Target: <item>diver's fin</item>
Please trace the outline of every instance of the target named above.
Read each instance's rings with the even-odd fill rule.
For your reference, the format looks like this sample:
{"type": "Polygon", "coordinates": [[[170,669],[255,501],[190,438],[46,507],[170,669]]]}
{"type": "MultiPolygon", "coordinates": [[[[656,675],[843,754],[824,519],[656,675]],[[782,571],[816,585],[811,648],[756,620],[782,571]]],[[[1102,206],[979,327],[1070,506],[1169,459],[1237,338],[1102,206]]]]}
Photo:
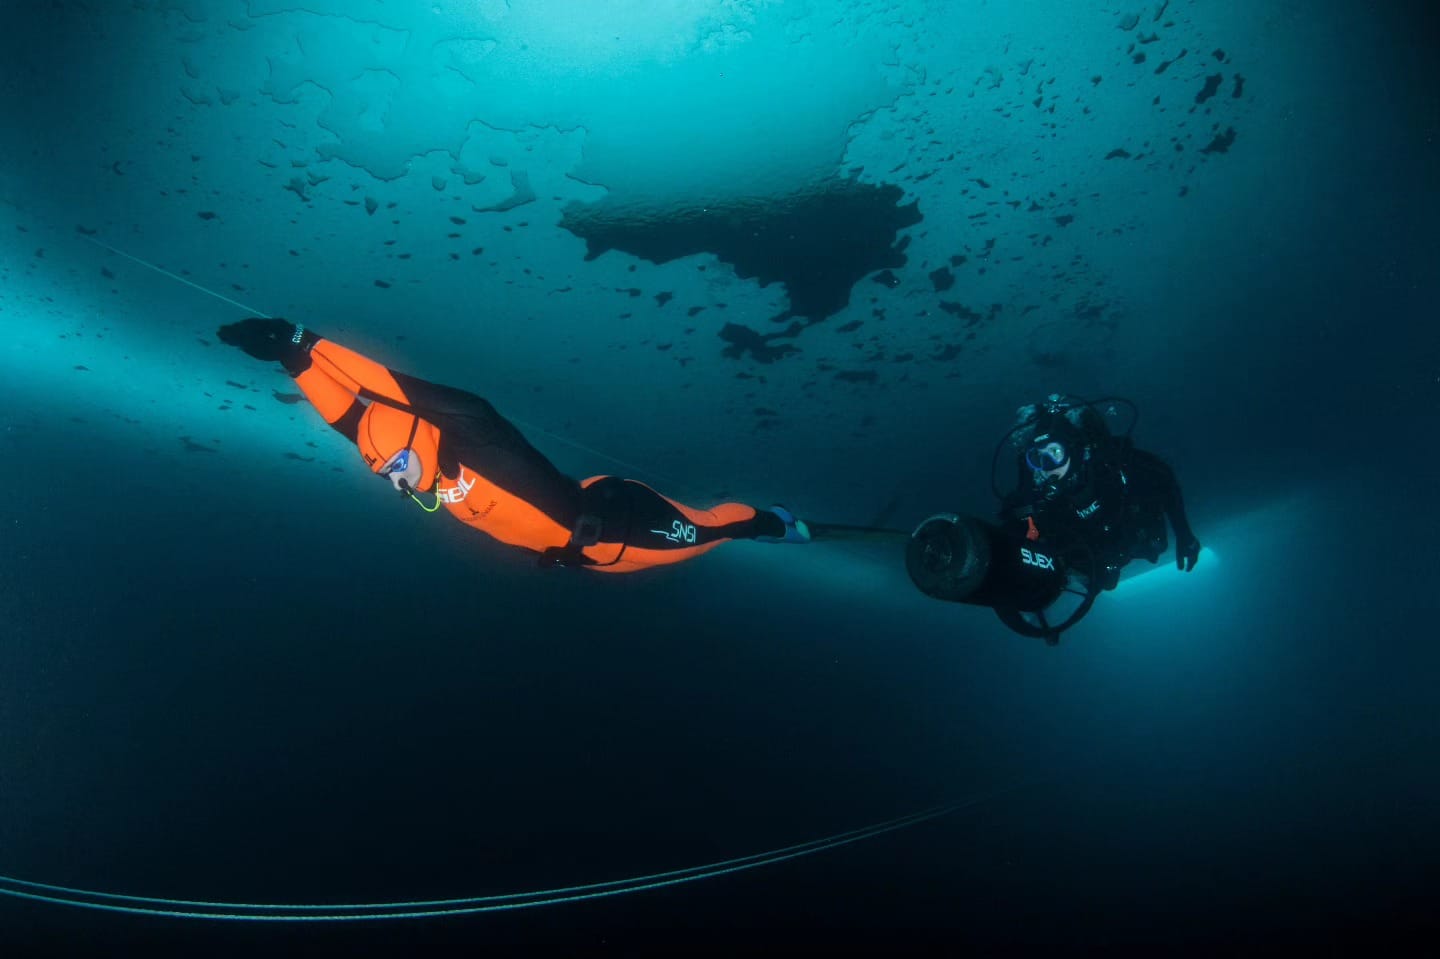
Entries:
{"type": "Polygon", "coordinates": [[[762,536],[756,537],[757,541],[779,543],[808,543],[812,541],[812,533],[808,524],[801,520],[785,507],[780,505],[771,506],[769,511],[779,518],[784,525],[785,531],[784,535],[780,537],[762,536]]]}

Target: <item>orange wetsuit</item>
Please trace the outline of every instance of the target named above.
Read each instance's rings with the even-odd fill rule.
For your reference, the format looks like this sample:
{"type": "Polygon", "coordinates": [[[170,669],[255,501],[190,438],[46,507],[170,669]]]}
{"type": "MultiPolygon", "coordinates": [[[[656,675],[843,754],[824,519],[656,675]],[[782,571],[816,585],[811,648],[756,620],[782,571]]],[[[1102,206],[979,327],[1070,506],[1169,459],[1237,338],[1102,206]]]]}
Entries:
{"type": "Polygon", "coordinates": [[[356,444],[369,467],[377,473],[403,448],[419,456],[424,471],[416,491],[431,491],[456,519],[507,544],[538,552],[544,564],[578,565],[609,572],[627,572],[690,559],[729,539],[785,536],[784,522],[774,513],[738,503],[724,503],[704,511],[673,501],[637,481],[602,475],[579,482],[561,473],[485,400],[473,394],[404,375],[322,337],[309,346],[308,359],[286,364],[302,391],[329,424],[356,444]]]}

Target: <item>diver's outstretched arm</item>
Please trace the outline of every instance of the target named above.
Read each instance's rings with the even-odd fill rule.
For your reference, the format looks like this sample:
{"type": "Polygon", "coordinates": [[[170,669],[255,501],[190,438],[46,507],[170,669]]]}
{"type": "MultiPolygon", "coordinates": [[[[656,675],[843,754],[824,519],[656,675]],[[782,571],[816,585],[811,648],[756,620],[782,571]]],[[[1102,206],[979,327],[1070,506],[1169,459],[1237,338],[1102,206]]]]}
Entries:
{"type": "Polygon", "coordinates": [[[1178,567],[1187,572],[1193,568],[1198,558],[1200,544],[1189,523],[1186,515],[1181,489],[1173,469],[1156,455],[1147,451],[1135,449],[1130,460],[1130,469],[1138,474],[1143,474],[1160,494],[1164,510],[1176,535],[1176,559],[1178,567]]]}
{"type": "Polygon", "coordinates": [[[354,443],[357,438],[357,428],[367,402],[377,402],[411,411],[415,393],[424,394],[440,388],[392,370],[373,360],[285,319],[256,317],[221,327],[219,334],[222,341],[240,348],[255,358],[280,362],[325,421],[354,443]]]}

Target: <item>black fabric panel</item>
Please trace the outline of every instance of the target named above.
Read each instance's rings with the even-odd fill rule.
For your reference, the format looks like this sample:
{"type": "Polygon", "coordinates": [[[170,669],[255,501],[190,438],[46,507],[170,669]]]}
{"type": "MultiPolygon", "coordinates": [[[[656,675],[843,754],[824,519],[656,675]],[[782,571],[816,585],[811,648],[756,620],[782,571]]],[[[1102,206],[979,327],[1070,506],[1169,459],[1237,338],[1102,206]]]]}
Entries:
{"type": "Polygon", "coordinates": [[[1156,455],[1142,450],[1136,450],[1133,461],[1134,468],[1146,477],[1146,483],[1158,500],[1163,511],[1167,513],[1176,532],[1177,542],[1182,543],[1194,538],[1185,513],[1180,486],[1172,468],[1156,455]]]}
{"type": "Polygon", "coordinates": [[[331,425],[336,431],[340,433],[353,443],[358,442],[358,426],[361,418],[366,408],[365,404],[356,400],[347,408],[346,412],[331,425]]]}
{"type": "MultiPolygon", "coordinates": [[[[525,439],[516,427],[497,412],[487,400],[467,391],[432,383],[408,375],[391,371],[400,387],[410,399],[410,405],[395,404],[435,424],[440,429],[439,467],[446,476],[456,476],[460,462],[496,485],[526,500],[565,527],[571,529],[582,508],[579,483],[561,472],[525,439]]],[[[378,401],[392,402],[371,396],[378,401]]]]}
{"type": "Polygon", "coordinates": [[[716,526],[692,524],[689,518],[661,495],[643,484],[618,477],[605,477],[584,489],[585,511],[602,519],[601,543],[618,543],[652,549],[682,548],[727,539],[750,539],[760,535],[784,536],[784,524],[772,513],[760,510],[753,519],[716,526]],[[695,525],[695,540],[691,542],[678,538],[671,540],[664,534],[673,532],[678,521],[682,528],[695,525]]]}

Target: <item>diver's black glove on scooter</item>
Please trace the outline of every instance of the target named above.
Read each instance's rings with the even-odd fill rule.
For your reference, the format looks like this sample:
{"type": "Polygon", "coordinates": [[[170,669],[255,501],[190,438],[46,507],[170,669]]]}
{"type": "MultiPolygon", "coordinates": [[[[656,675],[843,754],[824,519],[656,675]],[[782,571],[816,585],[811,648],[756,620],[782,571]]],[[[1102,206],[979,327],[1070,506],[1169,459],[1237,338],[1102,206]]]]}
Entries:
{"type": "Polygon", "coordinates": [[[1193,570],[1197,562],[1201,548],[1199,541],[1193,535],[1176,544],[1176,558],[1177,568],[1186,572],[1193,570]]]}
{"type": "Polygon", "coordinates": [[[317,334],[282,318],[263,318],[254,317],[220,327],[216,334],[222,342],[240,349],[258,360],[280,362],[292,376],[297,376],[310,367],[310,350],[320,338],[317,334]]]}

